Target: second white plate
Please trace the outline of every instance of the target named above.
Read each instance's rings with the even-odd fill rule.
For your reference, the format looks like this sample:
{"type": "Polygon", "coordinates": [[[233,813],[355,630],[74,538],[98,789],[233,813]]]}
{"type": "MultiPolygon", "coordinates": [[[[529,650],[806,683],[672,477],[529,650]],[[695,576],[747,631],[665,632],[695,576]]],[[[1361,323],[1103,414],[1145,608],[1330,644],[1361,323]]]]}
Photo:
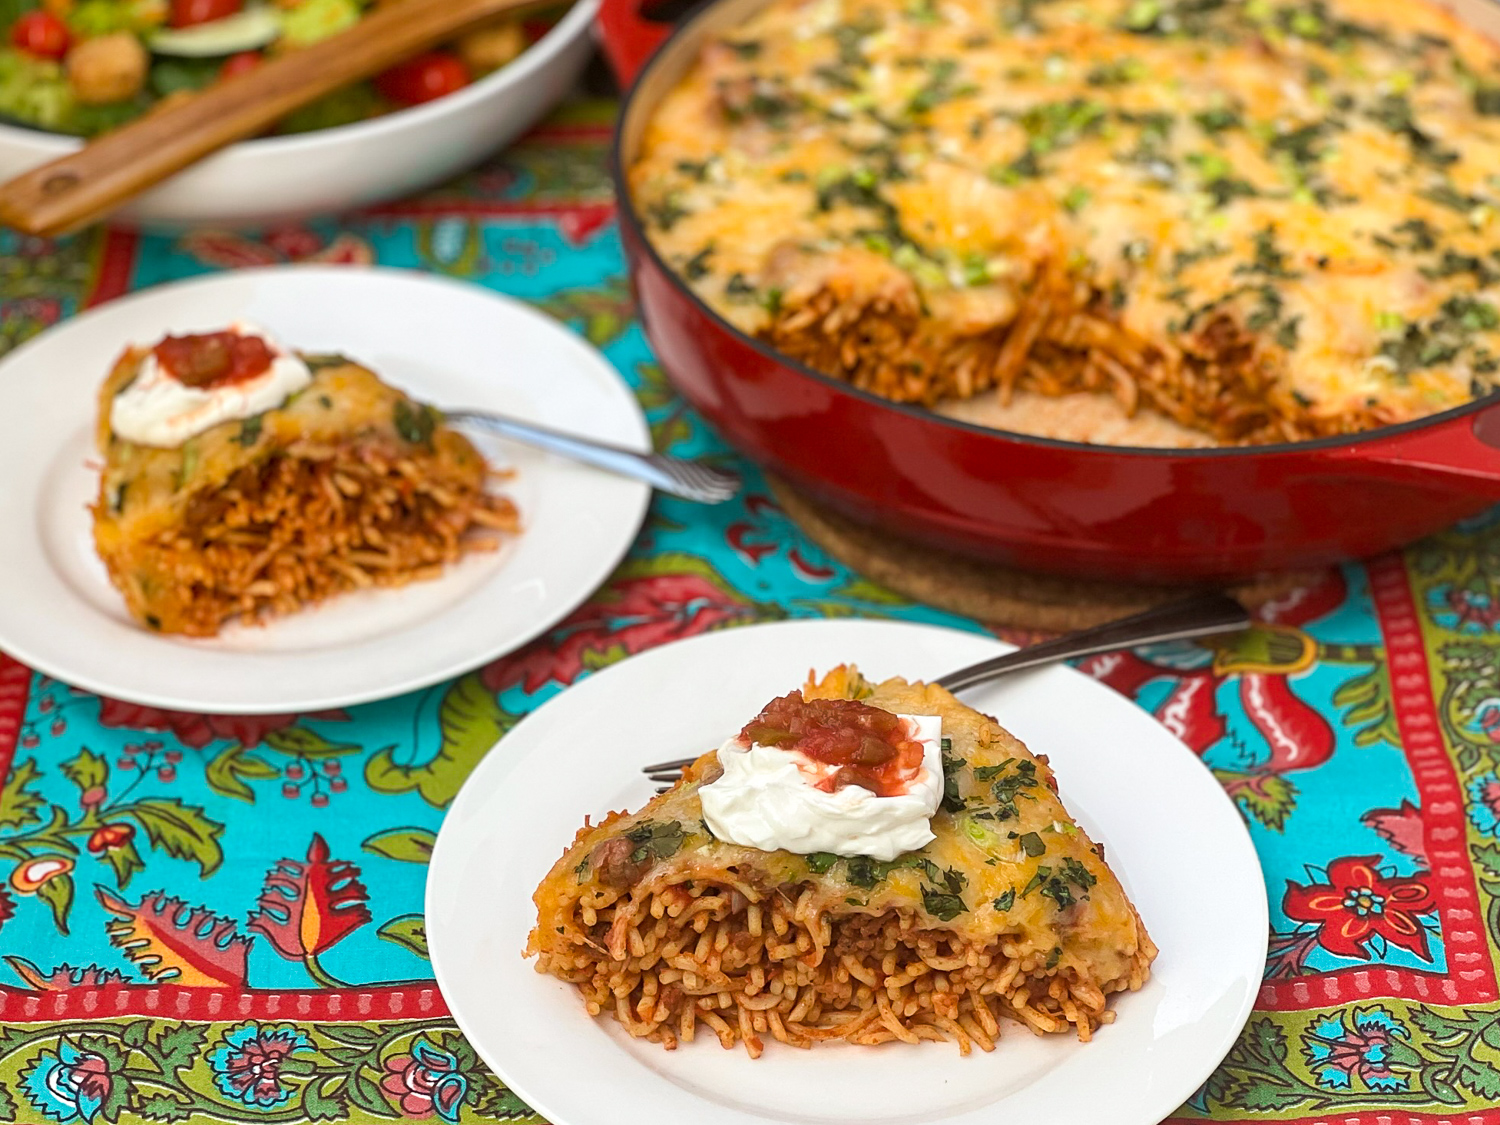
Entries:
{"type": "Polygon", "coordinates": [[[964,701],[992,715],[1055,765],[1064,803],[1105,852],[1161,951],[1145,988],[1113,999],[1117,1019],[1084,1045],[1067,1035],[1038,1038],[1011,1024],[994,1053],[960,1057],[954,1044],[830,1046],[802,1052],[770,1041],[759,1061],[704,1035],[672,1052],[628,1036],[614,1020],[588,1018],[575,988],[535,971],[521,955],[536,914],[530,895],[587,817],[641,806],[652,794],[640,766],[714,747],[774,697],[800,685],[809,671],[855,661],[866,675],[931,679],[1010,648],[990,639],[929,626],[866,621],[815,621],[739,628],[665,646],[600,672],[540,707],[484,758],[447,814],[429,868],[425,913],[433,968],[450,1009],[473,1047],[516,1093],[556,1125],[655,1125],[668,1120],[750,1125],[770,1120],[825,1125],[975,1125],[1045,1121],[1053,1125],[1155,1125],[1193,1094],[1231,1047],[1251,1011],[1266,960],[1267,902],[1259,863],[1238,812],[1200,761],[1153,718],[1114,691],[1064,666],[1037,670],[964,692],[964,701]]]}
{"type": "Polygon", "coordinates": [[[488,409],[641,450],[649,449],[649,430],[634,395],[606,359],[565,327],[524,304],[475,287],[407,271],[298,266],[237,272],[152,289],[77,317],[17,350],[0,365],[0,583],[0,650],[73,685],[134,702],[200,712],[235,713],[299,712],[383,698],[437,682],[521,646],[563,617],[606,578],[635,537],[649,501],[649,487],[519,447],[474,437],[491,462],[517,470],[502,489],[518,503],[525,530],[496,554],[470,556],[432,581],[344,596],[262,626],[233,625],[211,641],[163,637],[132,621],[94,551],[88,505],[96,495],[98,457],[92,442],[97,388],[126,344],[248,320],[300,351],[341,353],[368,366],[392,384],[433,405],[488,409]]]}

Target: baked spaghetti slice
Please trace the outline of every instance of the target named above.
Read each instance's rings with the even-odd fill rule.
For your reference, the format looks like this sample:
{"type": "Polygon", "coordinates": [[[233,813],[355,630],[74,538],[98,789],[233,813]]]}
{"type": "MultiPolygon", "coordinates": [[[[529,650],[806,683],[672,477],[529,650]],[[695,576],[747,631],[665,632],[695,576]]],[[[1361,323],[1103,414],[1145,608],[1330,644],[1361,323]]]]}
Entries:
{"type": "MultiPolygon", "coordinates": [[[[369,370],[341,357],[276,356],[296,360],[306,384],[269,410],[220,422],[171,444],[149,445],[123,438],[111,420],[121,418],[116,399],[141,378],[143,365],[161,349],[132,348],[123,355],[101,389],[97,442],[105,463],[93,513],[96,549],[133,617],[156,632],[213,637],[228,620],[288,613],[342,592],[432,577],[467,552],[494,546],[494,534],[518,531],[518,514],[509,500],[485,490],[489,468],[468,440],[444,426],[438,413],[387,385],[369,370]]],[[[190,391],[216,385],[189,377],[190,391]]],[[[231,337],[183,337],[190,342],[231,337]]]]}
{"type": "Polygon", "coordinates": [[[727,843],[710,831],[699,792],[721,773],[717,752],[699,758],[675,787],[633,814],[612,814],[597,826],[585,826],[534,894],[539,917],[527,948],[540,969],[577,986],[590,1013],[616,1018],[632,1034],[672,1048],[705,1025],[726,1048],[740,1042],[757,1057],[767,1037],[801,1048],[834,1039],[867,1046],[892,1041],[955,1040],[962,1051],[994,1048],[1005,1015],[1041,1034],[1072,1030],[1084,1041],[1112,1017],[1108,996],[1143,985],[1157,951],[1098,846],[1077,827],[1055,793],[1052,770],[1012,735],[938,686],[893,679],[874,685],[846,666],[803,688],[805,699],[855,699],[889,713],[941,717],[944,799],[930,823],[932,842],[890,860],[764,850],[727,843]]]}

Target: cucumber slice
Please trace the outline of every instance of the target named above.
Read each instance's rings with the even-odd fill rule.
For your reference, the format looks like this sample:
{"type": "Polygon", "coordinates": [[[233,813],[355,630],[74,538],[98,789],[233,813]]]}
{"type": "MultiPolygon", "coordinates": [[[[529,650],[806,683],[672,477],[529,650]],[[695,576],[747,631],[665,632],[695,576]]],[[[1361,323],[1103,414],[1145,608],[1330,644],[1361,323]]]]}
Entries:
{"type": "Polygon", "coordinates": [[[188,28],[178,29],[165,28],[154,32],[147,38],[147,46],[156,54],[194,58],[222,56],[263,48],[274,42],[281,34],[281,20],[275,11],[266,6],[256,6],[223,18],[188,28]]]}

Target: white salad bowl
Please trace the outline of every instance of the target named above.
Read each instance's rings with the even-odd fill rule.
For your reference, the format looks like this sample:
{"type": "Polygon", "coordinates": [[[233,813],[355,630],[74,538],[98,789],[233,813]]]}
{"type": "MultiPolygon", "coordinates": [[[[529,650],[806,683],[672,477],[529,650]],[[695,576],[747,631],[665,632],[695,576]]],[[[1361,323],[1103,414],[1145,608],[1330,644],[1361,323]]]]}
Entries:
{"type": "MultiPolygon", "coordinates": [[[[592,52],[591,26],[600,0],[578,0],[556,25],[512,62],[452,95],[368,121],[291,136],[256,139],[233,145],[161,184],[120,211],[114,218],[137,225],[176,228],[198,225],[246,226],[321,212],[335,212],[397,198],[447,178],[515,139],[568,92],[592,52]]],[[[80,139],[0,123],[0,182],[82,148],[80,139]]]]}

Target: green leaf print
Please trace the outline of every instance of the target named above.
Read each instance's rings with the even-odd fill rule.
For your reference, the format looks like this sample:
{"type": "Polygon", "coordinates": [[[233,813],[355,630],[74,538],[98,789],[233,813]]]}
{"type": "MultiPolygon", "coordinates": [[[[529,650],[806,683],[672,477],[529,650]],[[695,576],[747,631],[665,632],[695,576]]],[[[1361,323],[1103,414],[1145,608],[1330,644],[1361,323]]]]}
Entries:
{"type": "Polygon", "coordinates": [[[328,1095],[328,1091],[337,1090],[343,1082],[342,1077],[335,1077],[307,1083],[303,1088],[301,1107],[303,1111],[310,1120],[339,1120],[347,1117],[348,1113],[341,1101],[328,1095]]]}
{"type": "Polygon", "coordinates": [[[201,1026],[186,1023],[164,1028],[158,1036],[155,1044],[158,1061],[164,1073],[179,1071],[193,1063],[206,1039],[206,1034],[201,1026]]]}
{"type": "Polygon", "coordinates": [[[104,758],[83,747],[78,756],[61,764],[61,770],[82,792],[93,788],[102,788],[106,786],[109,776],[109,769],[104,758]]]}
{"type": "Polygon", "coordinates": [[[161,849],[173,857],[196,862],[203,876],[211,875],[222,863],[223,855],[219,840],[224,826],[209,819],[202,809],[186,805],[176,798],[150,798],[116,809],[116,815],[134,817],[145,831],[153,847],[161,849]]]}
{"type": "Polygon", "coordinates": [[[396,917],[381,926],[377,932],[379,937],[398,945],[425,959],[429,957],[424,915],[410,914],[396,917]]]}
{"type": "Polygon", "coordinates": [[[124,890],[128,885],[133,875],[145,866],[133,841],[128,841],[122,844],[106,848],[100,858],[109,864],[114,871],[118,888],[124,890]]]}
{"type": "Polygon", "coordinates": [[[429,804],[437,808],[444,808],[452,801],[465,778],[483,756],[516,721],[501,707],[495,694],[485,687],[479,673],[470,673],[453,684],[442,702],[439,713],[442,741],[437,754],[431,761],[419,766],[402,765],[394,760],[394,747],[388,747],[374,754],[366,765],[365,778],[370,787],[381,792],[393,794],[415,791],[429,804]]]}
{"type": "Polygon", "coordinates": [[[137,1110],[142,1117],[148,1120],[167,1122],[185,1120],[192,1116],[194,1111],[190,1103],[185,1103],[168,1094],[154,1093],[141,1096],[137,1104],[137,1110]]]}
{"type": "Polygon", "coordinates": [[[312,758],[332,757],[351,753],[360,749],[359,744],[335,743],[318,733],[306,728],[294,726],[269,732],[265,735],[265,743],[283,753],[312,758]]]}
{"type": "Polygon", "coordinates": [[[0,827],[24,827],[38,822],[41,818],[37,810],[44,806],[43,798],[30,790],[29,786],[41,777],[34,759],[28,759],[14,767],[0,792],[0,827]]]}
{"type": "Polygon", "coordinates": [[[256,799],[246,780],[271,780],[280,776],[280,770],[251,753],[239,743],[233,743],[217,754],[205,767],[205,778],[212,789],[221,795],[252,803],[256,799]]]}
{"type": "Polygon", "coordinates": [[[361,845],[363,850],[394,860],[423,864],[428,864],[436,837],[435,833],[427,829],[416,827],[404,827],[386,830],[368,837],[361,845]]]}
{"type": "Polygon", "coordinates": [[[36,890],[36,897],[47,904],[51,909],[56,927],[62,935],[69,934],[68,919],[75,891],[73,878],[68,875],[58,875],[49,879],[36,890]]]}

